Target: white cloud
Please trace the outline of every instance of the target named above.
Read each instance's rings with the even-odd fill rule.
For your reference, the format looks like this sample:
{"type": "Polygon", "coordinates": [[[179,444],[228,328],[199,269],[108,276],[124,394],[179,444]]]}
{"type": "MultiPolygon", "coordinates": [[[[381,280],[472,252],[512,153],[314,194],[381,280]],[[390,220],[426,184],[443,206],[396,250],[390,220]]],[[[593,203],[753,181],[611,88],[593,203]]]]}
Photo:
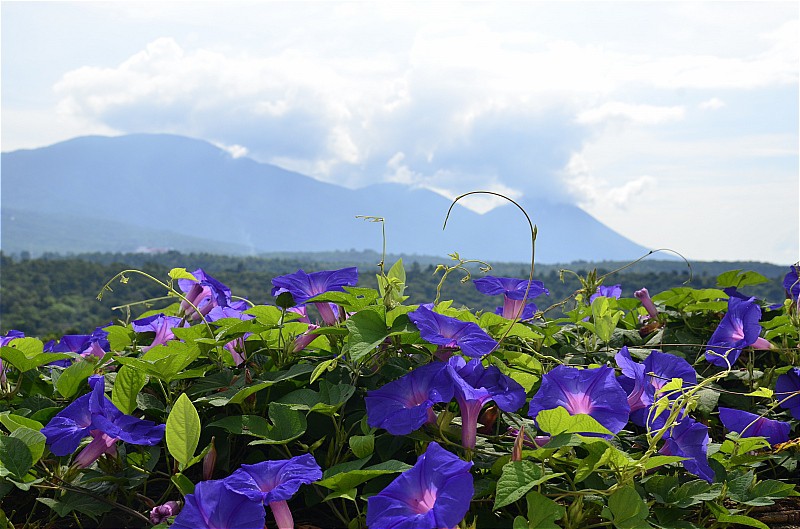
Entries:
{"type": "Polygon", "coordinates": [[[228,152],[234,159],[243,157],[248,156],[249,152],[247,148],[236,144],[232,145],[228,145],[218,142],[211,142],[216,146],[228,152]]]}
{"type": "Polygon", "coordinates": [[[681,121],[685,115],[685,108],[681,106],[669,106],[671,107],[640,104],[630,104],[617,101],[605,103],[601,106],[582,111],[577,116],[578,123],[592,125],[611,120],[622,120],[640,124],[653,125],[673,121],[681,121]]]}
{"type": "Polygon", "coordinates": [[[725,102],[718,98],[714,97],[700,103],[698,107],[705,110],[716,110],[722,108],[726,106],[725,102]]]}
{"type": "Polygon", "coordinates": [[[619,210],[625,210],[644,194],[650,192],[657,184],[657,179],[648,175],[639,176],[632,179],[627,179],[620,185],[612,185],[608,181],[594,175],[585,158],[581,153],[574,153],[571,158],[565,170],[564,175],[572,195],[578,205],[588,208],[613,208],[619,210]]]}

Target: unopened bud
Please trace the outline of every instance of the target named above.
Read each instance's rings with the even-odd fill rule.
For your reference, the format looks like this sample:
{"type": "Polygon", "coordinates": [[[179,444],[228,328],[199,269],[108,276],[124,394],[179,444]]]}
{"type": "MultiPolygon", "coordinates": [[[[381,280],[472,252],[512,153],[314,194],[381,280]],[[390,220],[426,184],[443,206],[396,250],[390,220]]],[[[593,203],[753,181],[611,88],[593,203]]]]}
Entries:
{"type": "Polygon", "coordinates": [[[217,451],[215,447],[215,438],[212,436],[210,444],[210,448],[203,460],[203,480],[208,480],[212,479],[213,474],[217,457],[217,451]]]}
{"type": "Polygon", "coordinates": [[[524,438],[524,426],[521,426],[519,430],[515,439],[512,451],[511,461],[522,461],[522,453],[524,438]]]}

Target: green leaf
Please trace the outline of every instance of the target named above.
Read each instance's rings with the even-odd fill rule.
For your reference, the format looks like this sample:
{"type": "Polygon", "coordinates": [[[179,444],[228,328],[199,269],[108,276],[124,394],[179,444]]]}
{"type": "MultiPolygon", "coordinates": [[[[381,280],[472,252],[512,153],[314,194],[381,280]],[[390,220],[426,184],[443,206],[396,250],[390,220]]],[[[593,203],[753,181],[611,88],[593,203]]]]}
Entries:
{"type": "Polygon", "coordinates": [[[25,441],[16,437],[8,436],[0,436],[0,466],[16,478],[22,480],[30,469],[33,464],[33,456],[25,441]]]}
{"type": "Polygon", "coordinates": [[[371,434],[370,435],[360,436],[353,436],[348,439],[348,443],[352,451],[356,457],[361,458],[369,456],[374,452],[374,446],[375,436],[371,434]]]}
{"type": "Polygon", "coordinates": [[[96,361],[93,361],[81,358],[63,371],[56,382],[56,388],[61,395],[66,398],[72,397],[84,383],[93,372],[96,366],[96,361]]]}
{"type": "Polygon", "coordinates": [[[497,483],[495,501],[493,509],[496,510],[512,503],[523,497],[535,485],[537,480],[542,477],[543,473],[540,467],[535,462],[522,460],[524,461],[512,461],[503,466],[502,473],[497,483]]]}
{"type": "Polygon", "coordinates": [[[43,424],[39,422],[23,416],[12,414],[7,411],[0,413],[0,421],[10,432],[14,432],[17,428],[26,427],[38,431],[43,428],[43,424]]]}
{"type": "Polygon", "coordinates": [[[770,529],[770,527],[760,521],[748,516],[743,515],[721,514],[717,516],[717,521],[721,523],[729,523],[743,525],[760,529],[770,529]]]}
{"type": "Polygon", "coordinates": [[[749,271],[743,272],[737,269],[720,274],[717,278],[717,287],[722,288],[733,287],[740,288],[747,285],[753,285],[768,282],[769,280],[761,274],[753,271],[749,271]]]}
{"type": "Polygon", "coordinates": [[[350,332],[349,342],[349,354],[353,361],[358,362],[373,351],[379,344],[383,342],[388,335],[388,330],[385,319],[384,307],[375,307],[362,310],[346,320],[345,325],[350,332]]]}
{"type": "Polygon", "coordinates": [[[613,525],[619,529],[639,529],[653,527],[645,521],[649,515],[649,510],[647,505],[640,495],[638,494],[633,486],[626,486],[615,491],[608,499],[608,507],[611,512],[613,525]]]}
{"type": "Polygon", "coordinates": [[[40,431],[29,428],[23,426],[14,430],[10,437],[19,439],[25,443],[31,454],[32,460],[32,464],[35,464],[43,455],[46,443],[46,437],[40,431]]]}
{"type": "Polygon", "coordinates": [[[773,499],[783,498],[793,494],[795,489],[794,485],[790,483],[785,483],[774,480],[765,480],[756,484],[748,493],[749,499],[741,503],[753,506],[762,506],[771,505],[774,503],[773,499]]]}
{"type": "Polygon", "coordinates": [[[178,489],[184,497],[189,494],[194,493],[195,485],[189,478],[182,473],[178,473],[171,476],[171,481],[178,489]]]}
{"type": "MultiPolygon", "coordinates": [[[[118,357],[117,362],[126,365],[162,380],[168,382],[181,378],[186,367],[199,357],[200,351],[196,344],[177,341],[170,341],[165,344],[154,347],[149,350],[139,358],[129,357],[118,357]]],[[[179,328],[175,328],[176,335],[179,328]]],[[[194,326],[203,328],[205,326],[194,326]]]]}
{"type": "Polygon", "coordinates": [[[259,438],[249,444],[285,444],[301,436],[307,429],[306,416],[287,405],[276,402],[270,402],[268,413],[271,423],[262,417],[253,415],[229,416],[209,424],[209,427],[217,426],[237,435],[248,435],[259,438]]]}
{"type": "Polygon", "coordinates": [[[184,268],[173,268],[168,273],[169,277],[173,280],[184,279],[188,279],[193,281],[197,281],[197,279],[194,275],[189,272],[184,268]]]}
{"type": "Polygon", "coordinates": [[[46,505],[55,511],[59,517],[64,517],[75,511],[85,514],[97,522],[97,517],[112,510],[112,506],[89,495],[70,491],[64,494],[57,499],[47,498],[37,498],[38,501],[46,505]]]}
{"type": "Polygon", "coordinates": [[[201,425],[198,413],[191,401],[183,392],[175,403],[166,421],[166,430],[165,434],[167,447],[171,455],[181,464],[183,469],[193,457],[199,442],[201,425]]]}
{"type": "Polygon", "coordinates": [[[753,391],[745,394],[746,396],[757,397],[772,398],[774,394],[773,390],[765,387],[761,387],[753,391]]]}
{"type": "Polygon", "coordinates": [[[114,325],[103,328],[108,334],[107,339],[108,339],[111,351],[121,351],[132,344],[134,334],[130,328],[117,325],[114,325]]]}
{"type": "Polygon", "coordinates": [[[594,433],[608,435],[613,435],[610,431],[603,426],[592,417],[585,414],[570,415],[568,411],[562,407],[558,407],[553,409],[540,411],[536,418],[538,424],[541,429],[553,436],[564,433],[594,433]]]}
{"type": "Polygon", "coordinates": [[[0,358],[12,365],[21,372],[26,372],[51,362],[68,358],[79,357],[74,353],[47,353],[43,352],[43,343],[38,339],[27,337],[14,339],[8,346],[0,347],[0,358]]]}
{"type": "Polygon", "coordinates": [[[271,426],[265,418],[254,415],[239,415],[237,416],[228,416],[209,424],[208,427],[220,427],[233,434],[240,435],[247,435],[264,438],[268,438],[271,426]]]}
{"type": "Polygon", "coordinates": [[[252,385],[238,391],[229,399],[229,403],[236,404],[243,402],[245,398],[259,391],[282,381],[298,377],[313,372],[314,367],[307,364],[295,364],[287,371],[269,372],[254,380],[252,385]]]}
{"type": "Polygon", "coordinates": [[[136,400],[139,393],[146,383],[147,378],[144,373],[129,366],[124,366],[117,372],[112,390],[112,401],[122,413],[129,415],[136,409],[137,404],[136,400]]]}
{"type": "MultiPolygon", "coordinates": [[[[395,460],[391,460],[363,469],[356,469],[337,473],[330,476],[324,476],[324,478],[316,483],[329,489],[337,491],[346,491],[352,489],[365,482],[378,476],[403,472],[411,468],[411,466],[402,462],[395,460]]],[[[367,458],[362,458],[362,461],[367,458]]]]}
{"type": "Polygon", "coordinates": [[[531,491],[526,495],[528,524],[527,522],[527,529],[560,529],[555,520],[561,519],[565,514],[565,508],[554,501],[535,491],[531,491]]]}
{"type": "Polygon", "coordinates": [[[707,501],[711,501],[717,498],[721,491],[721,484],[712,485],[703,480],[692,480],[669,492],[666,499],[666,503],[673,504],[680,508],[685,508],[707,501]]]}
{"type": "Polygon", "coordinates": [[[321,376],[323,375],[325,371],[332,371],[336,367],[338,362],[338,358],[332,358],[319,363],[315,368],[311,375],[310,382],[312,384],[321,376]]]}

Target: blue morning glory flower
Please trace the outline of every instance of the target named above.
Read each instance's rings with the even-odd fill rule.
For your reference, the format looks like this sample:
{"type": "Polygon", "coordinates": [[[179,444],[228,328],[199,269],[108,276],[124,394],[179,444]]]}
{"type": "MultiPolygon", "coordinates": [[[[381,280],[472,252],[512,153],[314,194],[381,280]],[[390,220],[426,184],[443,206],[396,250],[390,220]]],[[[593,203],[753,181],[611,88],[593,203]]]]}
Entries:
{"type": "Polygon", "coordinates": [[[774,396],[779,402],[781,407],[789,410],[794,418],[800,419],[800,368],[795,367],[786,373],[779,376],[776,382],[774,396]]]}
{"type": "Polygon", "coordinates": [[[287,501],[296,493],[302,484],[307,484],[317,481],[322,478],[322,472],[314,457],[309,453],[286,460],[272,460],[250,465],[244,464],[230,476],[223,480],[228,489],[239,494],[243,494],[250,499],[270,506],[279,529],[294,529],[294,523],[287,501]]]}
{"type": "MultiPolygon", "coordinates": [[[[276,296],[286,291],[291,294],[296,305],[302,305],[315,296],[331,291],[343,292],[345,286],[355,286],[358,281],[358,272],[356,266],[337,270],[306,273],[301,269],[295,273],[277,277],[272,280],[273,287],[271,295],[276,296]]],[[[333,306],[328,303],[314,303],[326,325],[335,325],[338,318],[333,306]]]]}
{"type": "Polygon", "coordinates": [[[790,423],[775,420],[771,420],[759,415],[736,409],[723,407],[719,407],[719,413],[720,419],[725,428],[729,430],[737,433],[742,437],[765,437],[771,445],[787,442],[789,439],[789,434],[791,427],[790,423]]]}
{"type": "MultiPolygon", "coordinates": [[[[92,390],[74,401],[63,410],[55,415],[40,432],[45,435],[47,444],[54,455],[62,456],[74,453],[83,438],[90,436],[94,438],[91,451],[98,457],[109,448],[110,438],[118,439],[131,444],[146,445],[150,446],[160,443],[164,435],[165,425],[160,425],[128,415],[123,414],[104,394],[104,376],[94,375],[89,378],[89,384],[92,390]],[[104,449],[102,443],[107,444],[104,449]],[[107,438],[100,435],[106,434],[107,438]]],[[[79,463],[86,465],[92,463],[84,458],[79,463]]]]}
{"type": "Polygon", "coordinates": [[[195,487],[194,492],[185,496],[185,504],[170,527],[172,529],[264,529],[265,525],[266,513],[263,503],[231,490],[226,486],[223,480],[200,481],[195,487]]]}
{"type": "Polygon", "coordinates": [[[758,304],[754,302],[754,297],[744,300],[737,297],[730,297],[728,301],[728,310],[709,340],[705,356],[706,360],[712,364],[722,368],[727,368],[735,363],[744,348],[749,346],[768,349],[772,346],[760,336],[761,328],[759,322],[761,315],[761,309],[758,304]]]}
{"type": "MultiPolygon", "coordinates": [[[[630,417],[631,421],[640,426],[645,426],[647,410],[657,399],[656,394],[662,387],[674,378],[682,378],[687,384],[694,385],[697,381],[697,375],[695,370],[685,359],[655,350],[650,353],[643,363],[638,363],[633,361],[626,346],[623,346],[614,358],[623,375],[617,379],[628,394],[628,401],[631,411],[630,417]]],[[[672,394],[667,397],[673,399],[677,398],[677,394],[672,394]]]]}
{"type": "Polygon", "coordinates": [[[549,292],[541,281],[491,276],[475,279],[473,282],[478,291],[487,295],[493,295],[504,294],[504,303],[502,310],[497,313],[508,319],[530,319],[537,309],[535,305],[530,309],[523,308],[523,304],[543,294],[549,295],[549,292]],[[524,318],[527,313],[530,317],[524,318]]]}
{"type": "Polygon", "coordinates": [[[613,433],[617,433],[623,429],[628,422],[630,409],[626,393],[614,376],[614,370],[606,366],[590,369],[581,369],[560,365],[543,375],[540,388],[531,401],[529,407],[529,416],[535,420],[540,411],[563,407],[572,415],[587,414],[613,433]]]}
{"type": "Polygon", "coordinates": [[[472,462],[466,462],[441,447],[435,442],[431,442],[425,453],[420,456],[414,466],[400,475],[379,493],[368,498],[367,518],[366,522],[369,529],[439,529],[456,527],[463,519],[468,511],[474,492],[473,478],[470,472],[472,462]]]}
{"type": "Polygon", "coordinates": [[[453,399],[454,390],[452,380],[445,375],[447,364],[440,362],[434,362],[417,368],[398,379],[386,384],[377,390],[369,391],[365,398],[368,426],[378,428],[383,428],[393,435],[406,435],[419,428],[427,422],[435,422],[436,417],[432,409],[433,405],[440,402],[448,402],[453,399]]]}
{"type": "Polygon", "coordinates": [[[525,390],[520,384],[504,374],[495,366],[484,367],[479,359],[473,359],[467,362],[458,355],[450,358],[447,364],[447,373],[452,380],[455,398],[458,403],[461,412],[462,430],[462,445],[468,449],[474,449],[476,444],[478,417],[481,410],[487,402],[492,401],[503,411],[514,412],[524,405],[526,398],[525,390]]]}
{"type": "Polygon", "coordinates": [[[434,312],[422,304],[418,309],[408,314],[409,319],[416,325],[422,338],[432,344],[461,349],[464,354],[471,357],[481,357],[492,352],[497,345],[496,341],[489,336],[480,326],[473,322],[466,322],[434,312]]]}
{"type": "Polygon", "coordinates": [[[664,437],[665,442],[659,452],[665,455],[670,455],[688,458],[681,462],[687,471],[709,482],[713,482],[714,472],[708,464],[707,451],[709,442],[708,427],[685,415],[678,423],[668,429],[664,437]]]}
{"type": "Polygon", "coordinates": [[[619,299],[622,293],[621,284],[616,284],[611,286],[602,285],[598,286],[597,291],[589,297],[589,303],[590,304],[598,297],[605,297],[619,299]]]}
{"type": "Polygon", "coordinates": [[[180,311],[187,319],[200,319],[202,314],[204,318],[215,306],[228,306],[231,301],[231,292],[229,288],[211,276],[205,273],[201,267],[191,273],[196,280],[184,279],[178,279],[178,285],[185,294],[186,300],[181,300],[180,311]],[[200,313],[195,312],[195,306],[200,313]]]}
{"type": "Polygon", "coordinates": [[[151,332],[156,333],[150,345],[142,346],[141,349],[144,353],[156,346],[165,344],[167,341],[175,339],[172,329],[181,325],[182,319],[178,317],[164,315],[162,312],[151,316],[135,320],[131,322],[134,331],[138,333],[151,332]]]}

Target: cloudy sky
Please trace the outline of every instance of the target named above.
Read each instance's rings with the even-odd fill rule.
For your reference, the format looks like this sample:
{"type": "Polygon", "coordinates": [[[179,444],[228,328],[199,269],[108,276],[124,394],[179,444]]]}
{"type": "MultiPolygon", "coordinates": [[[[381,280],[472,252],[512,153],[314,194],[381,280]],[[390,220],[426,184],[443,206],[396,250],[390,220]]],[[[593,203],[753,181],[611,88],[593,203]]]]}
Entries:
{"type": "MultiPolygon", "coordinates": [[[[2,151],[39,147],[79,135],[169,132],[210,140],[238,156],[247,156],[353,188],[380,181],[402,182],[451,196],[476,189],[489,189],[527,200],[540,197],[577,204],[618,232],[649,248],[669,247],[695,260],[756,260],[787,264],[800,258],[798,144],[799,3],[795,2],[446,3],[162,2],[3,2],[2,7],[2,151]]],[[[481,212],[497,204],[483,199],[469,206],[481,212]]]]}

